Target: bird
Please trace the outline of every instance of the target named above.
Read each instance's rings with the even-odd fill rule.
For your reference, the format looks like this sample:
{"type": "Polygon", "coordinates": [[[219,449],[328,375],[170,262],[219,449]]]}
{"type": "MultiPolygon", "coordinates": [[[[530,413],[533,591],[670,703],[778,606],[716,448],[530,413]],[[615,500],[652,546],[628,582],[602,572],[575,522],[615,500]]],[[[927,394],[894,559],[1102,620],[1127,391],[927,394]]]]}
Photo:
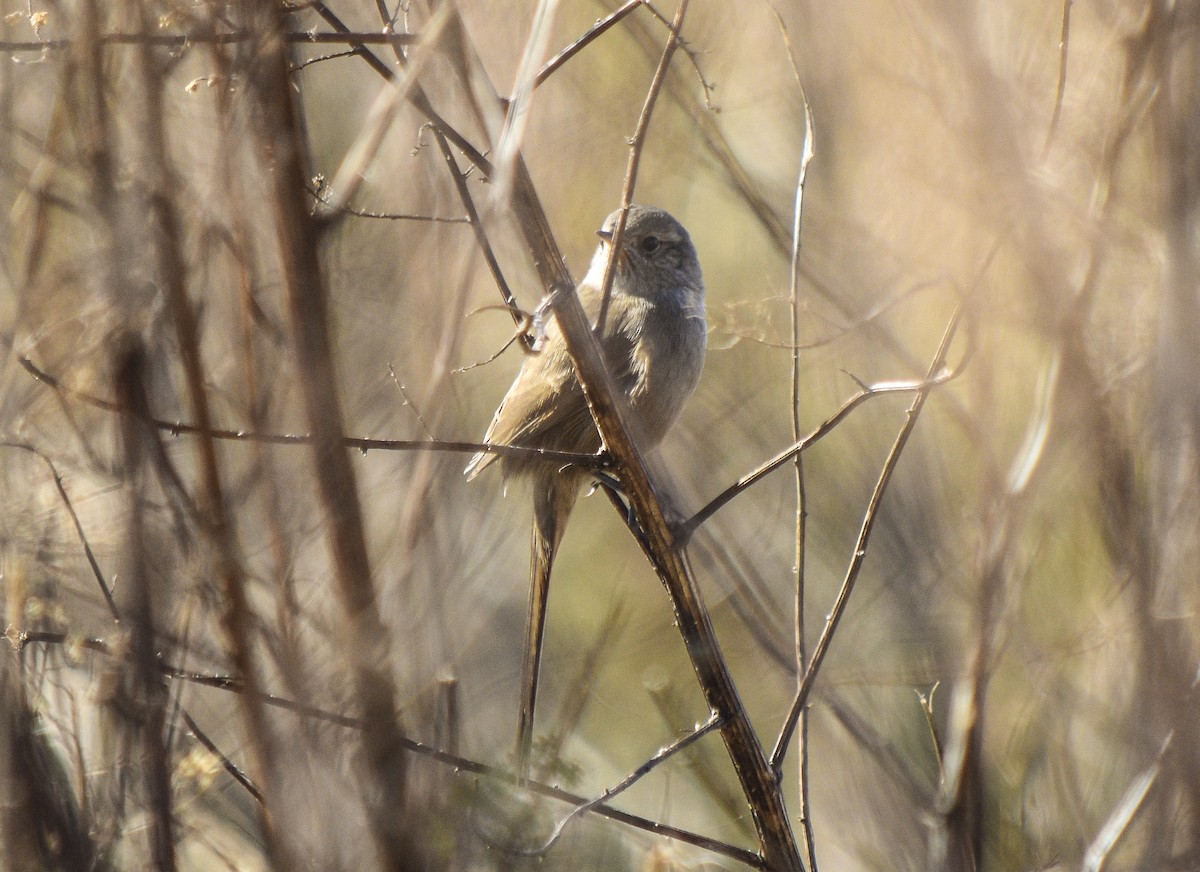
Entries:
{"type": "MultiPolygon", "coordinates": [[[[606,320],[598,340],[613,386],[626,400],[639,446],[649,448],[661,442],[700,381],[707,344],[705,289],[697,251],[685,227],[663,208],[630,205],[618,252],[611,251],[621,209],[611,212],[597,232],[601,240],[576,293],[594,329],[600,311],[603,280],[610,255],[617,258],[606,320]]],[[[527,777],[532,745],[541,653],[551,570],[568,518],[584,484],[596,474],[591,469],[527,454],[505,454],[483,451],[474,454],[464,472],[468,480],[498,462],[505,477],[529,480],[533,495],[530,596],[516,751],[518,772],[527,777]]],[[[525,357],[520,370],[494,415],[482,441],[489,446],[512,446],[586,454],[599,453],[603,445],[557,321],[551,315],[534,350],[525,357]]]]}

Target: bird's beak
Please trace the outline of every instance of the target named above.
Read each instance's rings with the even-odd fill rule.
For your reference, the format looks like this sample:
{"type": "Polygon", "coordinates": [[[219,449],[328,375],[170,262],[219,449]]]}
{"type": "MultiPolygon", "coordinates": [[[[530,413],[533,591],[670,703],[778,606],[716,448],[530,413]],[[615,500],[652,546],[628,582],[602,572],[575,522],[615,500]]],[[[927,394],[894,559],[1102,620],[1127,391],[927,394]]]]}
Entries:
{"type": "MultiPolygon", "coordinates": [[[[613,240],[613,231],[603,228],[595,232],[606,243],[611,245],[613,240]]],[[[617,253],[617,265],[623,269],[626,265],[627,255],[624,246],[617,253]]]]}

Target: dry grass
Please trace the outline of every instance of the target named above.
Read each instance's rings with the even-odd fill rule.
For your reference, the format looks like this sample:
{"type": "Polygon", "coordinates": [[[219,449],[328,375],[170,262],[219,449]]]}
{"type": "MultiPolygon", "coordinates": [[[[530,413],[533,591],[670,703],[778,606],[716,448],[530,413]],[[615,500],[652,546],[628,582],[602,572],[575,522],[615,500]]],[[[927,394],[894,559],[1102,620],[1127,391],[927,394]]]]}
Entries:
{"type": "MultiPolygon", "coordinates": [[[[615,3],[272,3],[4,2],[0,32],[0,219],[3,223],[0,566],[10,647],[0,666],[0,864],[9,869],[800,869],[1192,869],[1200,867],[1197,559],[1200,548],[1200,296],[1197,3],[714,2],[625,7],[609,29],[589,30],[615,3]],[[584,269],[598,224],[624,196],[670,209],[693,233],[709,285],[710,350],[703,382],[645,477],[595,391],[602,424],[640,520],[634,532],[599,494],[579,502],[555,570],[535,748],[537,784],[520,788],[511,777],[527,577],[528,494],[488,474],[468,485],[460,472],[520,361],[520,341],[489,362],[547,288],[584,269]],[[793,272],[797,180],[806,143],[814,145],[793,272]],[[646,100],[677,14],[682,38],[654,100],[646,100]],[[704,506],[773,457],[780,463],[705,513],[704,506]],[[675,548],[671,514],[697,518],[686,548],[675,548]]],[[[573,342],[588,378],[585,329],[573,342]]]]}

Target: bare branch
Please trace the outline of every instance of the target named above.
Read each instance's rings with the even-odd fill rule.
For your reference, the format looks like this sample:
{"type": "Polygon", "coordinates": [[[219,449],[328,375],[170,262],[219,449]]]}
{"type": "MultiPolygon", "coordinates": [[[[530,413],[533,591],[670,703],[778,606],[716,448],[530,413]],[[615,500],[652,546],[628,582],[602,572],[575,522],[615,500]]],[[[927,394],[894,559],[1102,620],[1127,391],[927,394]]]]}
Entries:
{"type": "Polygon", "coordinates": [[[400,78],[387,79],[378,94],[358,135],[344,157],[325,196],[318,200],[317,220],[327,222],[337,216],[346,214],[347,206],[365,180],[365,172],[375,157],[392,122],[418,83],[425,66],[434,55],[433,47],[437,45],[449,17],[447,7],[443,7],[430,21],[421,41],[414,46],[416,59],[406,65],[400,78]]]}
{"type": "Polygon", "coordinates": [[[918,389],[906,414],[905,420],[893,443],[869,500],[852,556],[843,581],[783,725],[771,756],[772,764],[777,768],[785,756],[794,729],[826,655],[839,622],[844,614],[867,552],[867,548],[883,497],[899,460],[929,395],[938,382],[938,374],[943,372],[950,345],[955,336],[965,305],[964,298],[955,309],[943,333],[940,343],[928,368],[926,382],[918,389]]]}
{"type": "Polygon", "coordinates": [[[645,0],[628,0],[625,4],[598,21],[577,39],[544,64],[533,81],[533,88],[539,87],[581,50],[597,39],[639,6],[644,5],[645,0]]]}
{"type": "Polygon", "coordinates": [[[653,78],[647,92],[646,98],[634,132],[630,140],[630,155],[622,188],[619,216],[610,240],[608,257],[601,289],[601,302],[594,329],[597,335],[603,335],[616,271],[616,266],[628,215],[636,184],[639,164],[654,107],[667,75],[672,57],[678,45],[680,33],[687,10],[688,0],[680,0],[673,23],[653,78]]]}
{"type": "MultiPolygon", "coordinates": [[[[531,779],[519,779],[509,770],[445,751],[407,737],[400,737],[400,743],[405,751],[433,760],[458,774],[465,773],[482,776],[510,785],[518,785],[534,794],[565,803],[574,807],[588,806],[586,812],[716,853],[758,869],[765,868],[762,858],[754,852],[699,834],[617,809],[551,785],[531,779]]],[[[355,730],[367,729],[363,719],[259,691],[258,698],[263,704],[307,718],[355,730]]],[[[114,657],[113,647],[101,639],[70,636],[64,633],[44,632],[24,632],[9,636],[9,641],[20,650],[30,644],[64,644],[114,657]]],[[[181,669],[160,659],[157,668],[169,678],[237,694],[251,693],[237,676],[216,675],[181,669]]]]}
{"type": "Polygon", "coordinates": [[[614,786],[605,790],[601,795],[594,799],[579,805],[558,823],[549,837],[542,845],[523,853],[534,855],[545,853],[560,839],[568,824],[579,816],[608,801],[629,788],[671,757],[691,746],[707,735],[720,727],[720,719],[714,711],[707,721],[682,738],[663,748],[614,786]]]}
{"type": "Polygon", "coordinates": [[[62,478],[52,460],[37,448],[24,443],[0,441],[0,447],[16,449],[31,453],[44,463],[50,470],[57,492],[69,516],[93,575],[96,580],[111,616],[115,622],[121,622],[121,615],[112,593],[111,587],[107,581],[89,542],[78,515],[65,489],[62,478]]]}
{"type": "Polygon", "coordinates": [[[251,795],[260,806],[265,804],[264,796],[261,791],[245,773],[225,754],[221,751],[206,733],[202,731],[188,712],[183,710],[182,717],[188,729],[200,744],[208,751],[219,759],[226,772],[251,795]]]}
{"type": "MultiPolygon", "coordinates": [[[[462,441],[377,439],[362,437],[342,436],[340,441],[343,446],[365,453],[369,451],[407,451],[411,450],[474,454],[482,451],[507,456],[535,457],[588,468],[605,469],[610,463],[604,456],[526,447],[462,441]]],[[[315,438],[309,434],[284,434],[202,427],[196,423],[149,417],[145,423],[176,436],[183,435],[199,436],[224,441],[237,441],[276,445],[312,445],[315,438]]],[[[33,377],[69,398],[103,410],[118,413],[127,412],[119,403],[79,391],[64,384],[58,378],[39,368],[28,357],[20,356],[18,361],[33,377]]],[[[24,447],[14,443],[12,447],[24,447]]]]}
{"type": "MultiPolygon", "coordinates": [[[[96,44],[103,46],[137,46],[159,48],[185,48],[195,45],[236,45],[248,42],[255,37],[251,32],[243,30],[223,33],[204,32],[173,34],[133,32],[115,32],[98,34],[95,38],[96,44]]],[[[407,45],[422,39],[420,34],[353,32],[348,30],[343,33],[313,32],[290,32],[283,34],[284,41],[293,44],[407,45]]],[[[71,49],[72,39],[56,39],[22,41],[0,40],[0,52],[37,52],[71,49]]]]}
{"type": "Polygon", "coordinates": [[[690,518],[682,527],[684,535],[688,536],[729,502],[829,434],[857,407],[873,397],[901,393],[922,393],[954,379],[960,370],[945,370],[930,378],[918,381],[879,383],[861,388],[859,392],[847,399],[832,415],[801,439],[735,482],[690,518]]]}
{"type": "MultiPolygon", "coordinates": [[[[810,104],[803,86],[788,32],[781,15],[772,7],[789,58],[803,105],[805,122],[803,142],[797,174],[790,263],[789,300],[791,315],[791,395],[790,412],[793,440],[799,441],[802,434],[800,410],[800,262],[805,185],[809,165],[815,153],[815,131],[810,104]]],[[[795,582],[794,607],[794,645],[797,682],[807,669],[806,598],[807,498],[802,452],[794,455],[796,507],[793,569],[795,582]]],[[[809,868],[814,872],[818,871],[810,796],[808,724],[806,709],[799,713],[798,763],[797,768],[800,818],[809,868]]],[[[776,773],[782,780],[782,759],[776,762],[776,773]]]]}

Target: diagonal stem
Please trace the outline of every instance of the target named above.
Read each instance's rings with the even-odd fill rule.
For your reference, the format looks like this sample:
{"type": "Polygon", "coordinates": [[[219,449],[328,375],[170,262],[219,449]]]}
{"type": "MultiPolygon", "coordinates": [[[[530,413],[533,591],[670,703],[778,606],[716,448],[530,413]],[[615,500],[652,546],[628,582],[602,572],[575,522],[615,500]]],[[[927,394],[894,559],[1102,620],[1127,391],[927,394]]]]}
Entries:
{"type": "Polygon", "coordinates": [[[936,352],[928,368],[926,382],[918,389],[906,414],[905,420],[892,445],[869,501],[846,574],[791,705],[771,755],[772,768],[778,769],[785,755],[800,715],[810,694],[817,674],[829,649],[834,634],[847,606],[864,561],[869,541],[883,498],[902,453],[936,381],[936,376],[944,370],[947,355],[964,310],[966,299],[961,298],[947,324],[936,352]]]}
{"type": "Polygon", "coordinates": [[[601,287],[601,301],[595,329],[596,335],[603,335],[611,298],[612,285],[614,280],[618,253],[621,249],[621,243],[636,183],[640,160],[654,107],[667,75],[670,63],[678,45],[679,35],[688,6],[688,0],[680,0],[672,26],[649,89],[633,135],[630,140],[630,155],[623,184],[619,216],[609,245],[609,254],[601,287]]]}

